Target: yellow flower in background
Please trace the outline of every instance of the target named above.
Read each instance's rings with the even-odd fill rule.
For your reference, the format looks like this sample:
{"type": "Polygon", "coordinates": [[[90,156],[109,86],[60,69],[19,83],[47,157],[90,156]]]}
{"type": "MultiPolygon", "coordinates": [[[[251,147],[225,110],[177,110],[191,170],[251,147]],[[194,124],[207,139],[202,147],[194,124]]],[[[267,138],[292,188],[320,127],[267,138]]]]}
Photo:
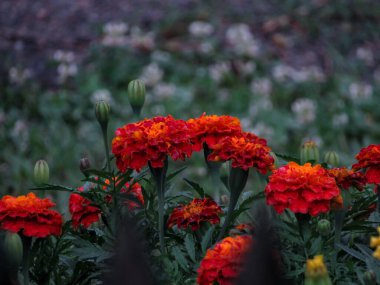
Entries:
{"type": "Polygon", "coordinates": [[[306,261],[305,284],[306,285],[318,285],[316,284],[332,285],[332,283],[330,277],[329,277],[326,265],[325,266],[323,255],[316,255],[313,259],[309,259],[306,261]]]}
{"type": "MultiPolygon", "coordinates": [[[[380,236],[376,236],[372,236],[370,240],[370,246],[371,248],[375,248],[375,250],[373,254],[373,258],[374,257],[379,260],[380,260],[380,236]]],[[[378,234],[380,235],[380,227],[378,227],[377,230],[378,234]]]]}

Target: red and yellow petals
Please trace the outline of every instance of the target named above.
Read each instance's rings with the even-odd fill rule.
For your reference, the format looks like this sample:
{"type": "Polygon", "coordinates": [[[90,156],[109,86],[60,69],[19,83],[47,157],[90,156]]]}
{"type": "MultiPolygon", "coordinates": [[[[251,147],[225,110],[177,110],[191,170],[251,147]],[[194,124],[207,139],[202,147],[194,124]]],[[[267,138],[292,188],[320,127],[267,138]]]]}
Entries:
{"type": "Polygon", "coordinates": [[[355,170],[366,169],[365,175],[368,183],[373,184],[380,184],[380,145],[372,144],[360,150],[359,154],[357,154],[355,158],[359,161],[351,167],[355,170]]]}
{"type": "Polygon", "coordinates": [[[78,228],[81,225],[87,228],[92,224],[99,221],[100,217],[101,211],[98,207],[92,205],[92,202],[78,194],[71,194],[69,200],[69,210],[72,217],[72,224],[74,229],[78,228]]]}
{"type": "Polygon", "coordinates": [[[6,230],[13,232],[21,232],[25,236],[43,238],[52,235],[60,236],[62,229],[62,216],[57,211],[49,209],[55,206],[53,202],[47,198],[41,199],[36,197],[34,193],[27,193],[29,194],[16,197],[8,195],[4,196],[0,201],[0,228],[6,230]]]}
{"type": "Polygon", "coordinates": [[[196,198],[186,205],[180,206],[174,209],[168,220],[168,227],[170,228],[176,225],[179,228],[186,229],[190,226],[193,231],[199,229],[202,222],[208,222],[212,224],[217,224],[221,222],[219,216],[222,212],[221,208],[217,204],[217,203],[209,198],[201,199],[196,198]]]}
{"type": "Polygon", "coordinates": [[[189,119],[187,122],[192,136],[191,139],[193,146],[193,151],[200,151],[205,143],[210,149],[224,137],[237,135],[242,132],[242,130],[239,119],[235,117],[224,115],[220,116],[216,115],[207,115],[204,113],[198,118],[193,119],[189,119]]]}
{"type": "Polygon", "coordinates": [[[330,209],[330,204],[332,199],[340,195],[340,191],[335,181],[321,165],[312,166],[309,162],[304,165],[299,165],[294,162],[290,163],[275,170],[269,178],[269,182],[265,189],[267,204],[272,205],[277,212],[281,213],[287,208],[296,213],[308,214],[315,216],[321,213],[327,213],[330,209]]]}
{"type": "Polygon", "coordinates": [[[250,168],[256,168],[261,174],[266,174],[268,170],[274,169],[274,158],[270,154],[271,149],[267,145],[266,140],[250,133],[242,133],[238,136],[228,137],[223,138],[220,142],[212,147],[212,153],[208,156],[208,160],[213,161],[223,161],[232,160],[232,167],[247,170],[250,168]]]}
{"type": "Polygon", "coordinates": [[[252,237],[249,235],[244,235],[242,236],[228,237],[219,242],[212,248],[207,250],[206,254],[200,264],[198,271],[197,284],[202,285],[214,285],[212,284],[230,285],[234,284],[244,265],[244,259],[252,244],[252,237]]]}
{"type": "Polygon", "coordinates": [[[348,188],[352,186],[356,188],[361,191],[363,190],[367,182],[367,180],[363,173],[352,170],[350,170],[344,167],[340,167],[342,168],[333,168],[328,170],[328,172],[330,176],[335,178],[337,185],[342,188],[347,190],[348,188]]]}
{"type": "Polygon", "coordinates": [[[136,123],[128,124],[116,130],[114,138],[112,142],[112,151],[116,158],[116,164],[120,171],[124,172],[128,169],[133,169],[139,171],[150,162],[153,168],[158,168],[163,167],[168,154],[173,160],[184,159],[190,157],[192,153],[191,135],[187,123],[182,120],[176,120],[170,115],[166,117],[155,117],[151,119],[146,119],[136,123]]]}

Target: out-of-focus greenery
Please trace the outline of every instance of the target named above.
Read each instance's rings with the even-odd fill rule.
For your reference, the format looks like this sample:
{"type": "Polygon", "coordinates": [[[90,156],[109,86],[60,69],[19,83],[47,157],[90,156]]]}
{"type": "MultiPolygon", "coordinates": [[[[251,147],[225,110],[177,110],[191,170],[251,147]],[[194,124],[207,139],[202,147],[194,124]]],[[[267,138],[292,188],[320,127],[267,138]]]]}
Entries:
{"type": "MultiPolygon", "coordinates": [[[[46,67],[56,78],[57,85],[47,87],[41,84],[32,67],[17,65],[10,58],[1,63],[10,75],[0,80],[0,190],[2,194],[14,191],[21,193],[27,190],[35,161],[42,158],[48,161],[55,180],[64,183],[78,183],[78,160],[86,153],[94,165],[101,166],[103,162],[100,130],[94,122],[93,106],[96,100],[103,99],[110,101],[112,112],[109,139],[116,128],[134,119],[126,95],[127,84],[131,79],[142,78],[148,85],[147,102],[143,109],[143,117],[169,114],[183,118],[199,116],[202,112],[233,115],[240,118],[245,128],[263,136],[276,151],[296,154],[302,141],[309,138],[317,141],[323,150],[337,150],[344,162],[352,163],[354,154],[361,147],[379,140],[380,134],[379,90],[380,76],[378,49],[380,5],[372,1],[277,1],[266,4],[264,0],[257,4],[257,11],[237,6],[235,10],[224,10],[208,2],[192,10],[168,13],[164,19],[142,30],[128,22],[127,14],[125,24],[109,24],[93,28],[99,30],[99,40],[93,42],[84,56],[66,51],[48,55],[50,59],[46,67]]],[[[194,171],[199,173],[203,171],[195,166],[194,171]]]]}

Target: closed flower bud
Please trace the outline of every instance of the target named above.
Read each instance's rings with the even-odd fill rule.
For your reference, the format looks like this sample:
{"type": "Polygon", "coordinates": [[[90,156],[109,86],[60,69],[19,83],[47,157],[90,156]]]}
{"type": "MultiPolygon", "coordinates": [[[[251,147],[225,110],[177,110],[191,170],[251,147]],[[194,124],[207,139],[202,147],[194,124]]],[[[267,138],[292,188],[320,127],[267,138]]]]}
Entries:
{"type": "Polygon", "coordinates": [[[226,206],[229,204],[230,200],[228,195],[222,194],[224,195],[221,195],[220,199],[222,204],[226,206]]]}
{"type": "Polygon", "coordinates": [[[34,169],[34,180],[36,184],[36,185],[40,185],[47,184],[49,180],[49,168],[48,163],[44,160],[40,160],[36,162],[34,169]]]}
{"type": "Polygon", "coordinates": [[[316,164],[319,160],[319,150],[317,144],[313,141],[307,141],[302,145],[300,155],[301,164],[303,164],[309,161],[314,161],[316,164]]]}
{"type": "Polygon", "coordinates": [[[23,255],[23,246],[22,241],[20,237],[17,233],[7,232],[5,235],[3,247],[4,248],[4,252],[10,265],[16,268],[20,266],[22,261],[23,255]]]}
{"type": "Polygon", "coordinates": [[[371,270],[370,271],[366,271],[363,275],[363,277],[364,285],[374,285],[378,284],[376,282],[376,277],[375,273],[371,270]]]}
{"type": "Polygon", "coordinates": [[[87,170],[91,167],[89,159],[86,157],[84,157],[80,159],[80,161],[79,165],[80,169],[85,176],[87,176],[87,170]]]}
{"type": "Polygon", "coordinates": [[[330,152],[326,152],[324,158],[324,162],[332,166],[337,167],[339,166],[339,155],[334,151],[328,151],[330,152]]]}
{"type": "Polygon", "coordinates": [[[133,111],[136,115],[140,115],[141,110],[145,101],[145,97],[146,91],[144,82],[141,80],[134,80],[129,83],[128,88],[128,98],[133,111]]]}
{"type": "Polygon", "coordinates": [[[106,128],[108,123],[110,110],[110,106],[107,102],[103,101],[100,101],[96,103],[95,108],[95,113],[96,117],[102,128],[106,128]]]}
{"type": "Polygon", "coordinates": [[[331,226],[330,221],[327,220],[327,219],[323,219],[319,221],[317,225],[317,230],[320,235],[325,236],[329,235],[331,231],[331,226]]]}

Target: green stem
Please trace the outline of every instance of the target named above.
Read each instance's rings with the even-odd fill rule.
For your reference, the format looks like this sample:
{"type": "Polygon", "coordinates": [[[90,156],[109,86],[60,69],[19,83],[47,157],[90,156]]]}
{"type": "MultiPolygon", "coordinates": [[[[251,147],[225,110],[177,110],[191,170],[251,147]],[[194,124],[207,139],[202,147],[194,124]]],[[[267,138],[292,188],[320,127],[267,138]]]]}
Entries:
{"type": "Polygon", "coordinates": [[[108,172],[111,172],[110,157],[109,152],[109,148],[107,134],[107,126],[103,126],[102,128],[102,132],[104,144],[106,156],[106,160],[107,168],[108,172]]]}
{"type": "Polygon", "coordinates": [[[152,174],[154,178],[156,183],[158,202],[158,214],[159,234],[159,238],[161,253],[163,254],[167,253],[166,252],[164,237],[164,220],[165,192],[166,174],[168,166],[168,159],[166,158],[164,162],[164,167],[160,168],[153,168],[149,162],[149,167],[152,174]]]}
{"type": "Polygon", "coordinates": [[[304,250],[305,258],[308,259],[308,255],[305,236],[306,227],[308,222],[309,218],[306,214],[296,214],[296,215],[298,226],[299,233],[302,241],[302,245],[304,250]]]}
{"type": "Polygon", "coordinates": [[[30,247],[32,242],[32,238],[30,237],[28,237],[22,236],[23,246],[24,250],[23,255],[22,272],[23,276],[23,285],[29,285],[29,263],[30,259],[29,255],[30,247]]]}
{"type": "Polygon", "coordinates": [[[233,212],[235,208],[238,201],[237,197],[234,196],[236,195],[231,195],[228,209],[227,214],[220,232],[216,240],[217,242],[221,240],[225,233],[228,227],[231,222],[233,216],[233,212]]]}

